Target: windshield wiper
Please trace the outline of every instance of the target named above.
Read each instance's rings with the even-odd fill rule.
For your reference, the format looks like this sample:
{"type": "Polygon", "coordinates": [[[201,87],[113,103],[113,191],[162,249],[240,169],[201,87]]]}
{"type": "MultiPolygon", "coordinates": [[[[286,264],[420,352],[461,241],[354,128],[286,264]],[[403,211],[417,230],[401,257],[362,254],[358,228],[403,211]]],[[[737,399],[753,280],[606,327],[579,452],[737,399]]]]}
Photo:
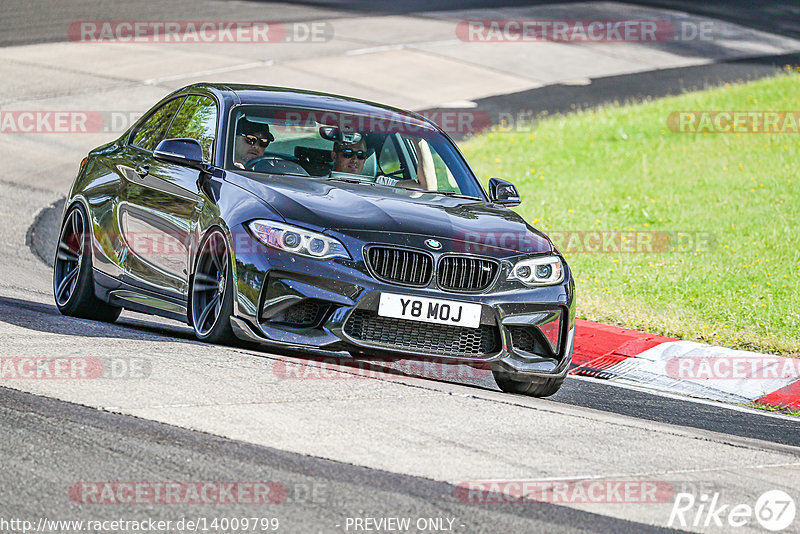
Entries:
{"type": "Polygon", "coordinates": [[[289,176],[308,177],[308,175],[304,174],[288,172],[271,172],[257,171],[250,169],[231,168],[233,169],[227,169],[228,172],[249,173],[261,176],[264,175],[289,176]]]}
{"type": "Polygon", "coordinates": [[[473,200],[483,200],[479,197],[462,194],[451,190],[433,191],[429,191],[396,185],[383,184],[366,180],[362,180],[353,178],[340,177],[326,177],[325,180],[342,182],[346,183],[363,184],[376,185],[389,187],[422,193],[432,193],[457,198],[461,198],[473,200]]]}
{"type": "Polygon", "coordinates": [[[432,193],[440,194],[446,196],[469,199],[478,200],[483,200],[479,197],[464,194],[449,190],[439,190],[437,191],[429,191],[432,193]]]}
{"type": "Polygon", "coordinates": [[[325,180],[332,181],[338,181],[346,183],[363,184],[376,185],[375,183],[367,180],[362,180],[353,178],[335,177],[326,177],[325,180]]]}

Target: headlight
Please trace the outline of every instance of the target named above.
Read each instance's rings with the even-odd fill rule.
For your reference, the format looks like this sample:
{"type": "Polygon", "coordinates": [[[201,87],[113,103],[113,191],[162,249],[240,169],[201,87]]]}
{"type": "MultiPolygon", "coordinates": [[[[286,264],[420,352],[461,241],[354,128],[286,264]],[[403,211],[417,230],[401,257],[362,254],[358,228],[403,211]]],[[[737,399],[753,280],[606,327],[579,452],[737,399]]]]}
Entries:
{"type": "Polygon", "coordinates": [[[342,257],[350,259],[350,256],[342,243],[335,239],[319,233],[282,223],[264,220],[257,220],[249,223],[249,227],[255,237],[266,245],[287,252],[315,259],[327,259],[335,257],[342,257]]]}
{"type": "Polygon", "coordinates": [[[564,276],[564,271],[562,263],[558,257],[552,256],[546,256],[534,258],[524,259],[519,261],[515,264],[508,279],[515,279],[530,287],[556,284],[562,281],[564,276]]]}

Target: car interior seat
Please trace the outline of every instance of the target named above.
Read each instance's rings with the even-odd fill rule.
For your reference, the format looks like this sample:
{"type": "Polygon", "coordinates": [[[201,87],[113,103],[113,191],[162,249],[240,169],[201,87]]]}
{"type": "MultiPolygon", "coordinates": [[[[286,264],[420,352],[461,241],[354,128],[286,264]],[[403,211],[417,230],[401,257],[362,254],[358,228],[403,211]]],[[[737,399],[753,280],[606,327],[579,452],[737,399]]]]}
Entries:
{"type": "Polygon", "coordinates": [[[311,176],[327,176],[332,169],[333,163],[330,150],[326,149],[313,148],[309,147],[297,146],[293,152],[299,164],[302,165],[311,176]]]}

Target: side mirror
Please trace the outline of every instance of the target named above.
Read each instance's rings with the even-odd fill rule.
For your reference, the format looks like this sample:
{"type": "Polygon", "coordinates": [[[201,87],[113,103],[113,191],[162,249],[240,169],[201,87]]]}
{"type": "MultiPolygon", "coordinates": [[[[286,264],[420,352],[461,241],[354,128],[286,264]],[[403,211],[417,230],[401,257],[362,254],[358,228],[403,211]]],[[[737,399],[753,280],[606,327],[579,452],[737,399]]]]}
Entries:
{"type": "Polygon", "coordinates": [[[204,172],[208,170],[209,165],[203,162],[203,150],[199,142],[195,139],[183,138],[162,140],[156,148],[153,154],[156,159],[181,165],[197,169],[204,172]]]}
{"type": "Polygon", "coordinates": [[[520,204],[521,200],[515,186],[509,182],[496,178],[491,178],[489,182],[490,195],[490,199],[493,203],[500,204],[507,206],[515,206],[520,204]]]}

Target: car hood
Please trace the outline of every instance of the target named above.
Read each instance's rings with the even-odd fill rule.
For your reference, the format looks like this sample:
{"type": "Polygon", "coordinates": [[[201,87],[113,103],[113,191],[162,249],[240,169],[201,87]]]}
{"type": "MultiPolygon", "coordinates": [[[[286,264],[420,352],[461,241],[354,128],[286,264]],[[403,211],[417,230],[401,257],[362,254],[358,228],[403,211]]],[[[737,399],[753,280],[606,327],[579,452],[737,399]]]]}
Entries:
{"type": "Polygon", "coordinates": [[[374,240],[377,233],[414,235],[467,244],[462,250],[470,252],[505,252],[533,254],[553,252],[553,245],[543,233],[529,225],[523,218],[511,210],[486,202],[376,185],[327,181],[322,179],[254,174],[255,180],[235,173],[228,173],[227,179],[264,200],[289,223],[317,231],[330,231],[354,237],[366,241],[374,240]]]}

